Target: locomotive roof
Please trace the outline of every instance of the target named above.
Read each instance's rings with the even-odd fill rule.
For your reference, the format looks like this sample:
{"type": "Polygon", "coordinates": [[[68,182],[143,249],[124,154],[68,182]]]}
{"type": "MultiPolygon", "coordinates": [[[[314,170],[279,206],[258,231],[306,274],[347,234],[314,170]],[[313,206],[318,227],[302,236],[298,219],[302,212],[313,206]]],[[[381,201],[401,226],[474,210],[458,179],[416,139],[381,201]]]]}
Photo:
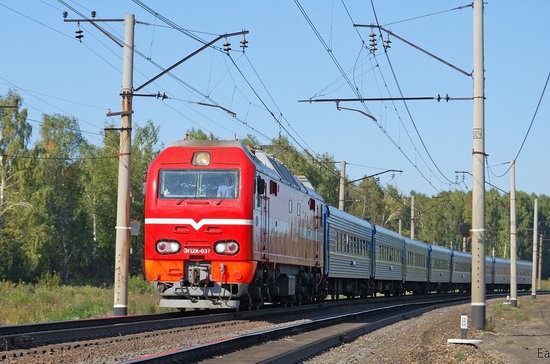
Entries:
{"type": "Polygon", "coordinates": [[[268,175],[272,178],[291,186],[296,189],[308,194],[322,201],[324,199],[314,190],[312,185],[307,180],[307,184],[302,182],[303,177],[300,178],[292,174],[288,168],[278,160],[272,156],[260,150],[251,151],[242,141],[238,140],[178,140],[169,146],[194,147],[235,147],[243,149],[247,155],[255,165],[256,169],[261,172],[268,175]]]}

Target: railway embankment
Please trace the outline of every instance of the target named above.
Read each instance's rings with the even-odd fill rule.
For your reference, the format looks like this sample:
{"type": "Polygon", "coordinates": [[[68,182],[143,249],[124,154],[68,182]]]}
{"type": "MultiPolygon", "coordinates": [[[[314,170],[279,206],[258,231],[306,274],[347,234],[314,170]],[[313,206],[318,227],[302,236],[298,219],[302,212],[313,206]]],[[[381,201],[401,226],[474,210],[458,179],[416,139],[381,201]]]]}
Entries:
{"type": "Polygon", "coordinates": [[[468,304],[435,310],[418,317],[397,323],[364,336],[350,343],[334,348],[327,352],[308,361],[309,364],[349,363],[527,363],[550,362],[550,295],[539,295],[535,301],[528,296],[520,297],[518,309],[505,304],[505,299],[496,299],[488,300],[487,321],[486,332],[473,330],[470,320],[468,337],[481,339],[482,343],[478,347],[472,346],[447,344],[447,339],[460,337],[460,314],[469,314],[471,308],[468,304]]]}

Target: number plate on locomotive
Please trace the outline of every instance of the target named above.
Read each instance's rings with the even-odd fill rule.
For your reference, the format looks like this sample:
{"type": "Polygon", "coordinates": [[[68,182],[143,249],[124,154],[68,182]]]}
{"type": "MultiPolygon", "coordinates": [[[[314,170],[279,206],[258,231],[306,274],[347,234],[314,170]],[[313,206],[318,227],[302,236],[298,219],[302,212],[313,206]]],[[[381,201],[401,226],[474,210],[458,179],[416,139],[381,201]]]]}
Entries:
{"type": "Polygon", "coordinates": [[[183,253],[186,254],[209,254],[211,250],[211,248],[201,247],[203,248],[185,247],[183,249],[183,253]]]}

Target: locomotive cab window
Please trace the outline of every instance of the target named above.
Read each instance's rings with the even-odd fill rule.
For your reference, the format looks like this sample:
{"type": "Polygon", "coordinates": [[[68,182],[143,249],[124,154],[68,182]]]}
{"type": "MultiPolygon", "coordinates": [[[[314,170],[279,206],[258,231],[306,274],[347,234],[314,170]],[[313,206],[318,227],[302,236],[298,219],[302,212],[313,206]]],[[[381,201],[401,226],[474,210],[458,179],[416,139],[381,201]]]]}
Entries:
{"type": "Polygon", "coordinates": [[[238,197],[239,185],[239,172],[235,170],[161,170],[159,177],[159,198],[165,199],[182,198],[200,199],[213,198],[221,198],[234,199],[238,197]]]}

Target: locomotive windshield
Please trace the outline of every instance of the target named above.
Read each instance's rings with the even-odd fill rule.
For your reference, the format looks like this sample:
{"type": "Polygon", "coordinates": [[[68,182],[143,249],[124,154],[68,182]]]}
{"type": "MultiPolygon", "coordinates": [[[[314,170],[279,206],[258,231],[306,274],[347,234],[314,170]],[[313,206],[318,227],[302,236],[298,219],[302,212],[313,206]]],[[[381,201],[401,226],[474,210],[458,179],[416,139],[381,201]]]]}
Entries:
{"type": "Polygon", "coordinates": [[[238,193],[239,173],[235,170],[161,170],[159,178],[159,198],[227,198],[232,199],[237,198],[238,193]]]}

